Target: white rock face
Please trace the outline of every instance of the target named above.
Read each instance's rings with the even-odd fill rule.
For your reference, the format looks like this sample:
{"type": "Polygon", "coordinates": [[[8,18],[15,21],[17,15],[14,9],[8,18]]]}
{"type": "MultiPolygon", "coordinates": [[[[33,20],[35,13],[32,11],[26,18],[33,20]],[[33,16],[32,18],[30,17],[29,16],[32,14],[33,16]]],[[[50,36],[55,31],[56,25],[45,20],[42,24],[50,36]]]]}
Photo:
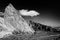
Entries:
{"type": "Polygon", "coordinates": [[[1,26],[7,30],[3,31],[0,31],[0,38],[2,38],[8,35],[9,36],[14,34],[11,33],[17,30],[19,30],[23,32],[34,33],[34,30],[30,27],[32,26],[28,26],[30,25],[23,19],[25,18],[21,18],[23,17],[17,13],[19,13],[18,10],[17,10],[10,4],[5,8],[4,17],[5,18],[0,18],[0,23],[1,21],[0,26],[1,26]],[[2,24],[1,25],[1,23],[2,23],[2,24]]]}

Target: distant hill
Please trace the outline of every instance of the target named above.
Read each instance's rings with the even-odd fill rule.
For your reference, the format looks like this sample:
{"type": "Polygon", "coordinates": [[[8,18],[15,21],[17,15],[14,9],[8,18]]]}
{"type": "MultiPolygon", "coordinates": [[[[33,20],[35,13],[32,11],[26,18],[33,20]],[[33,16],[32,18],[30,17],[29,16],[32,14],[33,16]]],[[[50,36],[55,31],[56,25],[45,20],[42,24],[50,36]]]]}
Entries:
{"type": "Polygon", "coordinates": [[[30,21],[30,25],[31,24],[33,29],[36,31],[42,31],[51,32],[60,33],[60,28],[59,30],[60,27],[57,27],[53,28],[50,26],[45,25],[32,21],[30,21]]]}

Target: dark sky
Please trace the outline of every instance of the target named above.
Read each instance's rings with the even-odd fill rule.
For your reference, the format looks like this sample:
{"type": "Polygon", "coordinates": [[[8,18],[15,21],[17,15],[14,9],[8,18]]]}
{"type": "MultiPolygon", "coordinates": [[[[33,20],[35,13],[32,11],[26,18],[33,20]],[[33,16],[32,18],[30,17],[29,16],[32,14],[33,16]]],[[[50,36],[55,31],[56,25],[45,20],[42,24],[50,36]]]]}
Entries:
{"type": "Polygon", "coordinates": [[[35,10],[39,12],[41,14],[39,16],[31,18],[32,17],[26,17],[26,19],[30,18],[34,20],[39,22],[40,23],[46,24],[47,25],[56,26],[60,26],[60,4],[59,3],[51,2],[25,2],[21,1],[23,2],[17,1],[0,1],[0,11],[4,11],[4,8],[10,3],[17,9],[19,10],[24,9],[31,10],[35,10]]]}

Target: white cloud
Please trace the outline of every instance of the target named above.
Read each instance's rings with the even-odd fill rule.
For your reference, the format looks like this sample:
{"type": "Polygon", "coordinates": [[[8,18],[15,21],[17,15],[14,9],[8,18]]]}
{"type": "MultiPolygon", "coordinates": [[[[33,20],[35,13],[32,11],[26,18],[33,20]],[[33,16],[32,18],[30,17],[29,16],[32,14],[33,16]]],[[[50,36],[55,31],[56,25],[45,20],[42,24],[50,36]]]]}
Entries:
{"type": "Polygon", "coordinates": [[[21,15],[26,16],[33,16],[31,17],[39,15],[39,13],[33,10],[30,11],[26,10],[21,10],[19,11],[21,15]]]}

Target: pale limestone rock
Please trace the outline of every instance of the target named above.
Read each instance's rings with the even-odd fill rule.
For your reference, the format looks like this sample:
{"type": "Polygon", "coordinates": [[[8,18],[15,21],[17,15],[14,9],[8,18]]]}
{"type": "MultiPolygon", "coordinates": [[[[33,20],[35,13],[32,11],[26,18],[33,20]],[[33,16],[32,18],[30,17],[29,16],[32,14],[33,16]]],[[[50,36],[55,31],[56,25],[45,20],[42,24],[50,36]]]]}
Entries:
{"type": "Polygon", "coordinates": [[[30,25],[24,20],[25,19],[21,17],[23,16],[17,14],[18,12],[10,3],[5,9],[4,18],[0,18],[1,19],[0,22],[1,22],[0,25],[7,30],[3,31],[0,31],[0,38],[2,38],[7,36],[14,35],[11,33],[17,30],[19,30],[23,32],[34,33],[34,30],[30,27],[32,26],[28,26],[30,25]],[[2,24],[1,25],[1,23],[2,23],[2,24]]]}

